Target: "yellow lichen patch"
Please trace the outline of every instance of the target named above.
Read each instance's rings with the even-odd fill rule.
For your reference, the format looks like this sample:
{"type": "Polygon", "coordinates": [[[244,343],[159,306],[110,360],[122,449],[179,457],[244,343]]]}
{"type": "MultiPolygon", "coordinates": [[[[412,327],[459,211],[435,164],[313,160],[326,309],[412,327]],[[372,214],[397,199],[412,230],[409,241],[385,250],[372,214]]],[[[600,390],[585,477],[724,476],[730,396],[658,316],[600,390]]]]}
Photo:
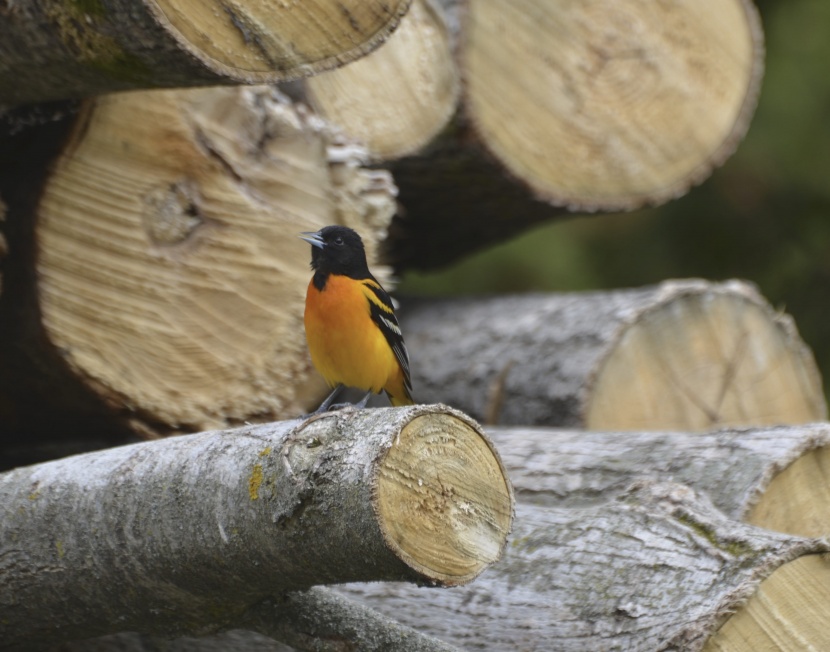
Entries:
{"type": "Polygon", "coordinates": [[[55,545],[58,555],[59,559],[63,559],[65,555],[65,551],[63,542],[60,540],[56,540],[55,545]]]}
{"type": "Polygon", "coordinates": [[[268,446],[258,453],[259,457],[264,457],[268,455],[272,452],[272,447],[268,446]]]}
{"type": "Polygon", "coordinates": [[[250,500],[257,500],[259,497],[259,489],[263,480],[262,466],[259,464],[255,464],[248,481],[250,500]]]}

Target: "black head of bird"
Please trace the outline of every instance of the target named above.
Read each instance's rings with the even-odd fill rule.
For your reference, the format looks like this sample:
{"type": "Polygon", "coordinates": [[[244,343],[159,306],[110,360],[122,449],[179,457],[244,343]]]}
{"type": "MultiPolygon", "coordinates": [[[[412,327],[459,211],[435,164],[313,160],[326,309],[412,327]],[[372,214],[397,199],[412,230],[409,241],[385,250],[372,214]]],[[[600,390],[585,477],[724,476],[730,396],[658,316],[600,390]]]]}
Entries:
{"type": "Polygon", "coordinates": [[[312,245],[311,267],[316,273],[326,276],[330,274],[342,275],[357,279],[362,279],[370,276],[364,247],[361,237],[353,230],[344,226],[335,225],[325,227],[316,232],[305,232],[301,234],[301,238],[312,245]]]}

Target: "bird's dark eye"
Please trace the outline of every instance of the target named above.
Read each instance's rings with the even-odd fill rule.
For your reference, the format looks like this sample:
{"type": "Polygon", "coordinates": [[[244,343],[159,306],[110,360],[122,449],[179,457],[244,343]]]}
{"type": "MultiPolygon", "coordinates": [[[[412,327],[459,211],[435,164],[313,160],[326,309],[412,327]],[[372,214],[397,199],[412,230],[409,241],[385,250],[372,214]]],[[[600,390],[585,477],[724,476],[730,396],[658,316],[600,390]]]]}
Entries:
{"type": "Polygon", "coordinates": [[[340,236],[336,236],[334,240],[334,244],[340,246],[344,245],[344,241],[342,237],[340,236]]]}

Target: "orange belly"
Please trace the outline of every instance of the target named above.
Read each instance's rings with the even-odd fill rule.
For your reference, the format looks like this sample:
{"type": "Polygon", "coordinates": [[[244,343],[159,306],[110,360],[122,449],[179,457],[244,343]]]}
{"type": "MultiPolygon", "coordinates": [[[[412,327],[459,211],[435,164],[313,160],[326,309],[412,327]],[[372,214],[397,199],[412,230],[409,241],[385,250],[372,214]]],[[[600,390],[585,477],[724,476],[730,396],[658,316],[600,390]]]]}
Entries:
{"type": "Polygon", "coordinates": [[[340,384],[378,393],[385,389],[395,396],[403,396],[403,372],[383,334],[371,319],[369,303],[360,284],[344,277],[330,276],[322,292],[309,282],[304,319],[307,341],[313,364],[331,387],[340,384]]]}

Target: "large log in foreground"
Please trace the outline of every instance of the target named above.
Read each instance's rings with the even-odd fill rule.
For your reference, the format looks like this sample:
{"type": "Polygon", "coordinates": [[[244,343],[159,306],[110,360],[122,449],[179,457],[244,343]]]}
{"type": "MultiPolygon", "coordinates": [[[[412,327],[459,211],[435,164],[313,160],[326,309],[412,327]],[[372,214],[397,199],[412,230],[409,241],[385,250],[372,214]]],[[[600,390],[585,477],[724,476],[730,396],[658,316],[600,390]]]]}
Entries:
{"type": "Polygon", "coordinates": [[[401,27],[425,35],[419,41],[396,35],[368,58],[306,81],[309,101],[316,110],[365,140],[378,158],[391,168],[401,189],[402,209],[387,243],[389,260],[398,270],[438,267],[538,222],[577,211],[618,210],[659,203],[681,195],[705,178],[732,153],[748,128],[754,110],[763,70],[763,36],[757,12],[750,0],[685,1],[647,5],[626,0],[608,5],[591,2],[565,3],[555,0],[476,0],[472,2],[417,0],[401,27]],[[463,88],[455,115],[445,107],[454,100],[456,78],[463,88]],[[403,129],[399,117],[414,113],[417,129],[403,129]]]}
{"type": "Polygon", "coordinates": [[[405,580],[448,587],[470,581],[501,556],[513,515],[511,491],[496,453],[475,424],[462,415],[437,405],[402,409],[346,410],[316,418],[148,442],[23,468],[0,475],[0,495],[5,514],[0,526],[0,638],[4,645],[31,646],[121,631],[196,633],[245,623],[243,614],[269,596],[327,583],[361,580],[405,580]]]}
{"type": "Polygon", "coordinates": [[[8,204],[9,254],[5,261],[0,327],[0,429],[18,435],[52,430],[52,424],[62,422],[64,437],[74,430],[95,433],[125,431],[155,434],[228,427],[250,420],[285,418],[307,411],[326,388],[309,363],[303,334],[302,307],[309,276],[309,248],[295,236],[337,222],[360,230],[371,259],[395,209],[395,187],[387,172],[363,167],[366,151],[331,126],[266,87],[130,93],[98,98],[75,120],[68,142],[62,145],[51,124],[43,133],[25,133],[0,148],[0,193],[8,204]],[[53,164],[39,158],[44,146],[60,150],[53,164]]]}
{"type": "Polygon", "coordinates": [[[408,8],[410,0],[306,0],[300,4],[245,0],[240,2],[176,0],[114,0],[110,2],[65,3],[22,3],[7,6],[0,24],[0,106],[102,94],[116,90],[167,87],[179,87],[229,83],[265,83],[309,75],[355,59],[382,43],[408,8]]]}
{"type": "Polygon", "coordinates": [[[488,423],[581,427],[598,430],[704,430],[719,426],[801,423],[825,420],[827,412],[820,377],[811,353],[801,340],[791,319],[773,310],[750,284],[734,281],[721,284],[693,281],[668,281],[656,287],[621,291],[425,301],[406,304],[400,316],[413,362],[413,384],[420,401],[444,401],[488,423]]]}
{"type": "MultiPolygon", "coordinates": [[[[472,585],[427,594],[417,589],[395,584],[351,586],[338,590],[419,629],[468,650],[501,650],[590,652],[617,649],[647,652],[655,650],[697,651],[703,649],[713,635],[747,599],[767,603],[768,610],[814,623],[805,629],[787,628],[785,622],[765,623],[767,635],[774,636],[784,650],[827,649],[830,641],[826,627],[817,626],[830,618],[830,564],[819,555],[829,549],[826,540],[795,538],[727,519],[704,496],[681,484],[642,482],[602,504],[578,508],[554,508],[519,501],[513,535],[504,557],[472,585]],[[812,575],[815,581],[800,583],[805,574],[812,575]],[[800,607],[796,611],[785,606],[795,600],[800,607]]],[[[771,648],[738,646],[717,648],[747,651],[771,648]]]]}

